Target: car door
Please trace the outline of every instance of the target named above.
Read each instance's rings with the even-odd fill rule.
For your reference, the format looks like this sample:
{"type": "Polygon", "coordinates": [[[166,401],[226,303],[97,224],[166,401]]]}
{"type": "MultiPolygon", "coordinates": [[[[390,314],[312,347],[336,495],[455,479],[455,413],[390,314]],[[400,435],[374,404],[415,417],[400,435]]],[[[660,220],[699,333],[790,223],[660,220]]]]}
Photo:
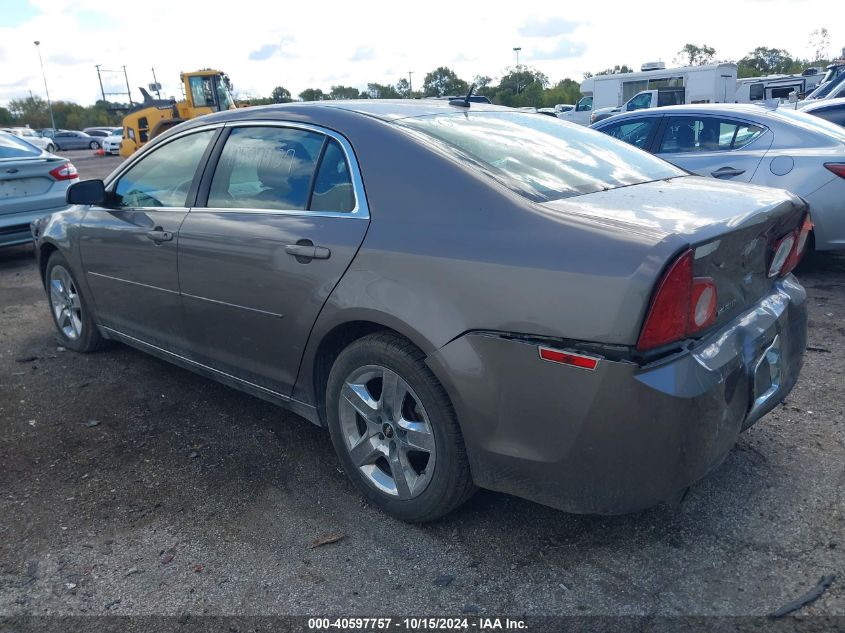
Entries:
{"type": "Polygon", "coordinates": [[[73,134],[69,132],[57,132],[53,138],[56,145],[57,149],[64,150],[71,149],[73,141],[72,140],[73,134]]]}
{"type": "Polygon", "coordinates": [[[773,140],[773,134],[762,126],[753,123],[720,116],[696,115],[668,116],[655,152],[662,158],[695,174],[740,182],[749,182],[773,140]]]}
{"type": "Polygon", "coordinates": [[[173,351],[182,348],[183,336],[177,267],[178,231],[188,211],[187,202],[199,182],[198,167],[203,163],[219,128],[187,133],[173,138],[135,160],[108,185],[108,206],[90,206],[82,220],[80,232],[80,249],[87,280],[93,295],[99,322],[114,332],[173,351]]]}
{"type": "Polygon", "coordinates": [[[264,123],[233,126],[210,162],[195,204],[179,231],[179,276],[191,359],[240,379],[284,395],[290,395],[309,333],[325,301],[353,259],[366,233],[370,218],[359,172],[350,143],[335,132],[299,124],[264,123]]]}

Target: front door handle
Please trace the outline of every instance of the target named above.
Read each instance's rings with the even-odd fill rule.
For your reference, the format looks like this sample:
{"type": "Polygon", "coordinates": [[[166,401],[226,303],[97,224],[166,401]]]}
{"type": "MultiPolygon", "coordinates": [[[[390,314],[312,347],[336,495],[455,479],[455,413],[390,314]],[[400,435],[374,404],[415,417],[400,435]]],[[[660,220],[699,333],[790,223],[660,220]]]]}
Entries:
{"type": "Polygon", "coordinates": [[[147,232],[146,235],[148,238],[157,244],[161,244],[162,242],[169,241],[173,240],[174,234],[168,231],[164,231],[161,227],[155,227],[154,229],[147,232]]]}
{"type": "Polygon", "coordinates": [[[744,171],[746,170],[729,167],[723,167],[715,171],[711,172],[711,175],[716,178],[722,178],[729,177],[738,176],[746,172],[744,171]]]}
{"type": "Polygon", "coordinates": [[[285,252],[290,255],[295,257],[301,263],[305,263],[313,259],[328,259],[331,254],[330,249],[320,246],[316,246],[309,240],[301,240],[295,244],[290,244],[285,246],[285,252]]]}

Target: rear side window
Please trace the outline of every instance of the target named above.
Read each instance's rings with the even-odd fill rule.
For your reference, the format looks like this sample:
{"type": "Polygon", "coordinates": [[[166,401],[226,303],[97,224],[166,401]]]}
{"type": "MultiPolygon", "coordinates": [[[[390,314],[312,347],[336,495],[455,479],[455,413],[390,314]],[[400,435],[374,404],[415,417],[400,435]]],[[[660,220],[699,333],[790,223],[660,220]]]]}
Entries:
{"type": "Polygon", "coordinates": [[[34,157],[41,155],[41,150],[11,134],[4,133],[0,133],[0,159],[8,159],[34,157]]]}
{"type": "Polygon", "coordinates": [[[684,171],[644,152],[593,130],[569,125],[552,117],[516,112],[470,112],[442,114],[402,119],[395,123],[430,147],[435,140],[435,146],[459,162],[472,165],[506,186],[532,200],[543,202],[640,183],[686,175],[684,171]]]}
{"type": "Polygon", "coordinates": [[[756,125],[713,117],[677,116],[668,119],[658,153],[680,153],[726,151],[740,148],[752,142],[764,132],[764,128],[756,125]]]}
{"type": "Polygon", "coordinates": [[[215,134],[215,130],[207,130],[182,137],[169,142],[147,154],[120,176],[115,189],[118,204],[123,207],[185,207],[188,193],[200,161],[210,140],[215,134]]]}
{"type": "Polygon", "coordinates": [[[646,148],[648,137],[659,119],[658,117],[650,117],[645,119],[637,119],[611,125],[601,128],[601,132],[642,149],[646,148]]]}
{"type": "Polygon", "coordinates": [[[326,136],[318,133],[294,128],[256,126],[235,128],[231,133],[222,152],[212,180],[207,206],[217,208],[237,208],[277,210],[303,210],[307,208],[312,183],[326,136]]]}
{"type": "Polygon", "coordinates": [[[341,147],[334,139],[330,139],[323,154],[315,179],[310,208],[313,211],[349,213],[353,211],[355,206],[355,199],[348,161],[341,147]]]}

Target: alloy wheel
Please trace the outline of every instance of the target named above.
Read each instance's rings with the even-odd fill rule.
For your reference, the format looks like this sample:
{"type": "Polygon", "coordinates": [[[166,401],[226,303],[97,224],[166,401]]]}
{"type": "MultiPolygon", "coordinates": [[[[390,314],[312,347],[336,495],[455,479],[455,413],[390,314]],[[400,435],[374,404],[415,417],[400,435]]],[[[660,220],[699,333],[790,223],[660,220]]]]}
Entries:
{"type": "Polygon", "coordinates": [[[436,456],[435,438],[430,421],[419,397],[405,380],[391,369],[377,365],[366,365],[355,370],[345,379],[339,398],[339,420],[345,447],[353,463],[359,470],[367,483],[382,493],[401,499],[411,499],[422,493],[430,481],[434,472],[436,456]]]}
{"type": "Polygon", "coordinates": [[[70,340],[78,340],[82,333],[82,311],[80,295],[70,274],[66,268],[60,265],[56,265],[51,269],[48,282],[50,303],[58,327],[65,337],[70,340]]]}

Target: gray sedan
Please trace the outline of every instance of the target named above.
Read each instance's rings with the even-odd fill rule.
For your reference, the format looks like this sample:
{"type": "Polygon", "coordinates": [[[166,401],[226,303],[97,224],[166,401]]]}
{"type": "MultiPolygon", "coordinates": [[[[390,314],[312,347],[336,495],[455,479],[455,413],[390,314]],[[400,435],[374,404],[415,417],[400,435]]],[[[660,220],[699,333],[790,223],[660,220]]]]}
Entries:
{"type": "Polygon", "coordinates": [[[100,139],[91,136],[83,132],[75,131],[62,130],[55,133],[53,137],[53,141],[58,150],[62,150],[83,149],[87,148],[94,149],[99,149],[101,145],[100,139]]]}
{"type": "Polygon", "coordinates": [[[817,100],[802,108],[801,111],[824,119],[840,126],[845,127],[845,97],[842,98],[817,100]]]}
{"type": "Polygon", "coordinates": [[[70,184],[78,181],[77,171],[69,160],[51,154],[11,134],[0,131],[0,246],[31,242],[30,222],[67,206],[65,199],[66,190],[70,184]]]}
{"type": "Polygon", "coordinates": [[[754,105],[714,104],[690,106],[671,106],[621,114],[595,124],[592,128],[653,153],[693,173],[736,182],[744,182],[787,189],[808,201],[815,225],[810,247],[818,250],[845,249],[845,129],[821,118],[787,107],[769,109],[754,105]]]}
{"type": "Polygon", "coordinates": [[[91,352],[108,339],[127,344],[296,412],[326,428],[345,472],[369,501],[404,521],[430,521],[459,506],[481,485],[574,512],[629,513],[677,496],[721,463],[739,435],[785,398],[798,378],[806,339],[805,291],[790,273],[803,254],[811,224],[803,201],[784,191],[699,178],[614,139],[552,118],[484,104],[405,100],[322,102],[227,111],[185,122],[149,143],[106,180],[76,183],[67,193],[71,208],[33,226],[38,259],[61,345],[80,352],[91,352]]]}

